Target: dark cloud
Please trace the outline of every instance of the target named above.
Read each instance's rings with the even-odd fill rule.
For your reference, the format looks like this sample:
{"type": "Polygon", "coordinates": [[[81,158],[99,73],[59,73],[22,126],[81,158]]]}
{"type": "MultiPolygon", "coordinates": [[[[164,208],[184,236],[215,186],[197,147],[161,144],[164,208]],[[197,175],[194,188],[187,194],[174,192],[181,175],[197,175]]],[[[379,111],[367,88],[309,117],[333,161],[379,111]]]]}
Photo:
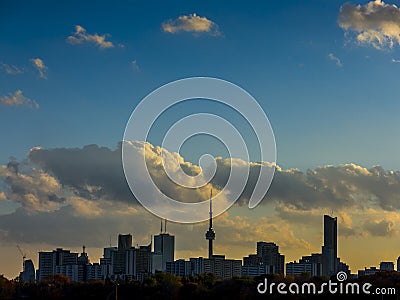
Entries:
{"type": "Polygon", "coordinates": [[[396,233],[397,233],[397,231],[394,227],[394,223],[392,221],[384,220],[377,221],[375,220],[368,220],[364,222],[363,227],[364,230],[373,236],[380,236],[382,237],[391,236],[396,233]]]}
{"type": "Polygon", "coordinates": [[[114,151],[106,147],[100,147],[96,145],[89,145],[82,148],[62,148],[50,149],[34,148],[30,151],[29,156],[30,161],[39,166],[44,170],[57,178],[62,185],[70,188],[77,194],[82,197],[93,200],[104,197],[118,201],[131,201],[134,199],[126,182],[123,171],[121,159],[121,150],[119,145],[114,151]]]}
{"type": "MultiPolygon", "coordinates": [[[[49,201],[63,202],[65,195],[64,190],[88,200],[106,199],[112,201],[120,201],[132,204],[136,203],[124,177],[121,159],[121,144],[115,150],[91,144],[82,148],[66,148],[50,149],[34,148],[30,151],[28,165],[33,165],[28,175],[24,173],[15,161],[9,163],[7,167],[2,165],[3,174],[0,174],[14,197],[23,194],[35,193],[35,183],[43,192],[40,197],[49,201]],[[25,176],[32,178],[27,185],[20,182],[25,176]],[[39,187],[44,185],[41,180],[50,185],[47,190],[39,187]]],[[[303,172],[297,169],[283,170],[277,166],[271,187],[262,203],[273,201],[292,207],[297,210],[308,210],[321,208],[338,210],[356,207],[361,209],[374,205],[388,211],[393,211],[400,208],[400,171],[387,171],[378,166],[367,169],[354,164],[346,164],[337,166],[325,166],[303,172]]],[[[166,175],[163,165],[160,148],[147,144],[146,158],[149,171],[154,181],[165,194],[183,201],[196,202],[208,199],[209,193],[206,188],[190,189],[177,185],[166,175]]],[[[221,190],[225,185],[234,164],[235,171],[245,177],[249,168],[249,178],[246,186],[238,202],[239,205],[246,205],[256,183],[261,165],[257,163],[248,163],[241,161],[232,161],[228,159],[216,158],[217,171],[211,182],[214,187],[215,191],[221,190]]],[[[177,154],[163,150],[168,160],[174,160],[178,161],[185,174],[197,175],[200,168],[187,162],[177,154]]],[[[234,184],[232,190],[226,192],[227,197],[238,193],[234,184]]]]}

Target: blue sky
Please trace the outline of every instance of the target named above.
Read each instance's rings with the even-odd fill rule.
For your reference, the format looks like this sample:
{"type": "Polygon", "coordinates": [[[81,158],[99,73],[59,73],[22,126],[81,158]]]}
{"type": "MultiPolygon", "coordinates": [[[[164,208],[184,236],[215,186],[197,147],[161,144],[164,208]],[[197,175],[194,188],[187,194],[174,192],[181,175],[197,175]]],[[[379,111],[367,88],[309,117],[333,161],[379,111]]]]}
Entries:
{"type": "Polygon", "coordinates": [[[269,117],[275,132],[278,151],[278,163],[286,167],[298,167],[304,169],[320,165],[353,162],[368,166],[380,164],[389,169],[400,169],[400,160],[396,154],[400,146],[397,138],[398,122],[397,80],[400,64],[392,63],[392,59],[400,58],[397,48],[378,50],[371,46],[360,47],[352,40],[345,38],[344,32],[338,25],[337,20],[342,1],[228,2],[187,1],[184,5],[178,1],[159,2],[139,1],[110,4],[102,1],[96,4],[72,2],[61,5],[44,2],[37,3],[8,1],[2,3],[0,26],[1,30],[0,59],[2,63],[24,68],[24,74],[12,75],[1,72],[0,96],[22,90],[26,97],[36,100],[41,107],[37,110],[1,106],[0,130],[3,141],[0,151],[0,159],[5,163],[10,155],[22,159],[32,146],[55,147],[74,147],[93,143],[113,147],[122,137],[125,124],[132,110],[143,97],[154,89],[170,81],[191,76],[212,76],[228,80],[248,90],[260,103],[269,117]],[[162,23],[192,13],[205,17],[217,24],[221,34],[217,36],[184,32],[172,34],[162,31],[162,23]],[[75,24],[84,27],[89,34],[111,34],[106,38],[114,44],[114,48],[101,49],[93,44],[68,44],[65,39],[74,32],[75,24]],[[40,78],[29,60],[36,57],[41,58],[47,67],[47,79],[40,78]],[[342,67],[328,57],[330,53],[341,60],[342,67]],[[131,66],[134,59],[138,67],[131,66]]]}
{"type": "MultiPolygon", "coordinates": [[[[217,236],[216,251],[238,259],[254,250],[255,242],[262,239],[276,241],[289,261],[320,250],[322,233],[322,213],[333,213],[339,217],[340,256],[356,270],[384,260],[392,261],[398,256],[400,229],[400,173],[387,170],[400,170],[400,158],[398,82],[400,69],[400,2],[364,1],[314,1],[79,1],[0,1],[0,224],[1,256],[8,259],[0,264],[8,277],[18,274],[16,243],[24,243],[35,258],[38,251],[61,246],[79,249],[84,240],[94,260],[101,256],[101,247],[108,243],[109,236],[132,229],[136,243],[147,243],[150,235],[158,230],[159,220],[137,205],[131,205],[132,196],[126,187],[120,164],[120,153],[114,150],[122,139],[130,114],[143,97],[168,82],[192,76],[210,76],[230,81],[245,89],[256,98],[268,116],[275,133],[278,168],[270,191],[258,209],[249,211],[246,205],[238,205],[216,219],[217,236]],[[11,156],[25,165],[7,165],[11,156]],[[369,253],[360,253],[359,246],[371,249],[369,253]],[[84,147],[90,143],[109,148],[84,147]],[[312,169],[303,173],[289,168],[312,169]],[[236,244],[237,236],[241,236],[245,242],[236,244]]],[[[250,140],[249,148],[254,150],[253,139],[241,118],[211,101],[189,101],[172,108],[161,118],[150,141],[157,146],[163,132],[177,119],[194,112],[214,112],[236,123],[250,140]]],[[[204,224],[189,226],[171,224],[171,231],[177,234],[177,258],[205,254],[204,224]],[[194,233],[200,238],[193,241],[194,233]]],[[[193,162],[204,152],[225,155],[224,147],[204,137],[195,137],[182,147],[182,158],[193,162]]],[[[209,192],[194,197],[208,199],[209,192]]],[[[159,175],[155,164],[151,171],[159,175]]],[[[167,184],[163,187],[179,193],[167,184]]],[[[155,162],[160,157],[151,152],[155,162]]]]}

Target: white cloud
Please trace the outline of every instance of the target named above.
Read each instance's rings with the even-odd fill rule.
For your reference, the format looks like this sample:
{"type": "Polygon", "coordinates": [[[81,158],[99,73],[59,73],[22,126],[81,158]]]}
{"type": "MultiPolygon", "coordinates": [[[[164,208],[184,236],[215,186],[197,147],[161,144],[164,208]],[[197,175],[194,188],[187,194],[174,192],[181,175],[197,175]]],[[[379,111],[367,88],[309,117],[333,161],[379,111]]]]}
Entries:
{"type": "Polygon", "coordinates": [[[72,35],[67,37],[67,42],[71,44],[91,43],[97,46],[102,49],[108,48],[112,48],[115,46],[114,45],[111,41],[107,41],[106,38],[110,36],[109,34],[100,35],[96,33],[92,34],[87,33],[86,29],[79,25],[75,25],[75,31],[72,35]]]}
{"type": "Polygon", "coordinates": [[[14,65],[9,65],[5,63],[0,63],[1,67],[7,74],[14,75],[20,74],[24,73],[24,69],[22,68],[20,68],[14,65]]]}
{"type": "Polygon", "coordinates": [[[134,71],[138,71],[140,69],[136,59],[134,59],[133,61],[132,59],[131,65],[134,71]]]}
{"type": "Polygon", "coordinates": [[[400,44],[400,9],[395,5],[389,5],[380,0],[376,0],[363,5],[354,5],[350,3],[346,3],[340,8],[340,12],[338,18],[338,23],[340,27],[346,31],[346,33],[353,32],[355,33],[357,42],[362,45],[371,45],[377,49],[390,48],[400,44]]]}
{"type": "Polygon", "coordinates": [[[62,196],[63,192],[62,187],[54,177],[40,169],[33,168],[29,168],[29,171],[21,172],[18,170],[21,168],[18,162],[10,162],[9,164],[0,166],[0,178],[3,178],[4,182],[8,187],[7,191],[8,199],[22,205],[22,208],[28,212],[53,211],[57,210],[65,202],[65,198],[62,196]]]}
{"type": "Polygon", "coordinates": [[[34,100],[28,98],[24,96],[21,90],[18,90],[13,93],[15,94],[10,94],[7,96],[3,96],[0,98],[0,102],[2,105],[11,106],[18,106],[32,108],[37,109],[39,108],[39,104],[34,100]]]}
{"type": "Polygon", "coordinates": [[[400,63],[400,59],[392,59],[392,63],[400,63]]]}
{"type": "Polygon", "coordinates": [[[198,33],[205,33],[216,36],[221,34],[217,24],[210,20],[205,17],[201,17],[195,14],[192,14],[180,16],[176,19],[167,21],[162,24],[163,31],[169,33],[189,32],[198,33]]]}
{"type": "Polygon", "coordinates": [[[332,53],[329,53],[328,56],[329,59],[335,62],[338,67],[342,67],[343,65],[340,59],[332,53]]]}
{"type": "Polygon", "coordinates": [[[46,65],[45,64],[42,59],[38,58],[32,58],[31,61],[34,67],[38,70],[40,78],[47,79],[47,69],[48,69],[46,65]]]}

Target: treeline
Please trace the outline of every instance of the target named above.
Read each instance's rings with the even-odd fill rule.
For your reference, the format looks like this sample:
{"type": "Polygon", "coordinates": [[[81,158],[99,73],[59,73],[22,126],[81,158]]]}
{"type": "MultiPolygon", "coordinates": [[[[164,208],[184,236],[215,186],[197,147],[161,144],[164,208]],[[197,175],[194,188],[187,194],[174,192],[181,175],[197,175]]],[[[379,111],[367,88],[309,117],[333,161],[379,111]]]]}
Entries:
{"type": "MultiPolygon", "coordinates": [[[[275,283],[275,286],[282,282],[288,285],[296,282],[299,286],[303,283],[314,283],[318,288],[330,278],[310,277],[307,273],[297,277],[270,275],[254,278],[236,278],[228,280],[219,280],[212,274],[204,274],[192,277],[183,278],[168,274],[160,273],[141,282],[135,281],[96,281],[81,283],[71,283],[67,276],[57,275],[51,276],[36,284],[24,284],[17,279],[9,280],[0,274],[0,299],[100,299],[109,300],[116,299],[116,293],[119,300],[130,299],[187,299],[191,300],[202,299],[216,299],[220,300],[229,299],[398,299],[398,295],[366,295],[361,293],[357,295],[350,294],[344,295],[324,293],[323,295],[280,295],[276,291],[272,294],[258,294],[257,287],[260,282],[265,282],[266,277],[268,284],[275,283]]],[[[345,281],[360,284],[367,282],[372,285],[371,292],[378,288],[394,288],[397,294],[400,290],[400,274],[396,272],[383,272],[352,280],[345,281]]]]}

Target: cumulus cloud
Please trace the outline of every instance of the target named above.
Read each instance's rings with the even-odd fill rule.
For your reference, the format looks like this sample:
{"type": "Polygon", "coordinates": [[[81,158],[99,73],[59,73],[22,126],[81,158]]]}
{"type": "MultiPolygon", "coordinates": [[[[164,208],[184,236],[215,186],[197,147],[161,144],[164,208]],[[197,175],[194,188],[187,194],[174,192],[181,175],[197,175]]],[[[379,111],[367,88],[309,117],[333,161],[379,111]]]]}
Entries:
{"type": "Polygon", "coordinates": [[[330,53],[329,52],[328,57],[330,60],[335,62],[338,67],[342,67],[343,65],[340,59],[332,53],[330,53]]]}
{"type": "MultiPolygon", "coordinates": [[[[367,169],[355,164],[345,164],[336,166],[324,166],[304,172],[297,169],[289,169],[285,170],[277,167],[273,182],[262,204],[266,204],[274,201],[299,210],[310,210],[323,208],[337,211],[354,207],[364,209],[373,206],[389,211],[394,211],[400,208],[400,171],[387,171],[378,166],[367,169]]],[[[82,148],[70,149],[65,148],[55,149],[49,149],[35,148],[30,151],[29,156],[30,161],[41,167],[44,171],[54,175],[62,184],[72,189],[78,196],[93,200],[103,198],[111,199],[124,202],[131,202],[133,197],[125,180],[122,168],[121,157],[121,144],[115,150],[95,145],[90,145],[82,148]]],[[[162,153],[169,163],[170,172],[176,172],[179,167],[183,169],[185,173],[195,175],[202,171],[199,167],[188,162],[177,153],[170,153],[166,150],[146,143],[146,154],[147,166],[154,181],[165,194],[175,199],[186,202],[197,202],[206,200],[209,196],[209,187],[195,189],[185,188],[174,183],[166,174],[164,168],[162,153]]],[[[214,191],[221,191],[225,185],[232,169],[232,164],[235,160],[216,158],[216,172],[211,181],[214,191]]],[[[246,186],[238,201],[238,205],[247,205],[249,199],[256,183],[261,165],[257,163],[249,163],[250,174],[246,186]]],[[[235,164],[236,171],[246,173],[246,162],[238,160],[235,164]]],[[[133,151],[140,151],[140,145],[133,144],[133,151]]],[[[239,191],[226,191],[226,198],[231,194],[235,194],[239,191]]]]}
{"type": "Polygon", "coordinates": [[[1,69],[3,69],[7,74],[14,75],[20,74],[24,73],[24,69],[16,66],[15,65],[11,65],[4,63],[0,63],[1,69]]]}
{"type": "Polygon", "coordinates": [[[205,17],[201,17],[195,14],[179,16],[177,19],[165,21],[162,25],[163,31],[169,33],[189,32],[198,33],[205,33],[216,36],[221,34],[221,33],[217,24],[210,20],[205,17]]]}
{"type": "Polygon", "coordinates": [[[34,67],[38,70],[40,78],[47,79],[47,69],[48,69],[46,65],[45,64],[42,59],[38,58],[32,58],[31,61],[34,67]]]}
{"type": "Polygon", "coordinates": [[[21,204],[22,208],[29,212],[46,211],[53,211],[58,209],[65,201],[62,195],[63,193],[61,186],[55,178],[42,170],[31,168],[23,173],[19,171],[23,166],[16,162],[10,162],[9,164],[0,166],[0,178],[2,178],[7,188],[7,199],[15,202],[21,204]]]}
{"type": "Polygon", "coordinates": [[[34,100],[28,98],[24,96],[22,90],[18,90],[11,94],[3,96],[0,98],[0,102],[2,105],[9,106],[15,106],[26,107],[30,108],[37,109],[39,108],[39,104],[34,100]]]}
{"type": "Polygon", "coordinates": [[[114,44],[110,41],[106,41],[107,37],[110,37],[110,34],[108,34],[100,35],[96,33],[92,34],[87,33],[86,29],[79,25],[75,25],[75,31],[72,35],[67,37],[67,42],[71,44],[77,44],[90,43],[95,45],[102,49],[110,48],[114,48],[114,44]]]}
{"type": "Polygon", "coordinates": [[[362,45],[371,45],[379,50],[387,47],[391,48],[396,45],[400,45],[400,9],[395,5],[389,5],[380,0],[376,0],[363,5],[356,5],[349,3],[344,4],[340,9],[338,20],[339,26],[348,33],[355,32],[357,42],[362,45]]]}
{"type": "Polygon", "coordinates": [[[392,63],[400,63],[400,59],[392,59],[392,63]]]}

